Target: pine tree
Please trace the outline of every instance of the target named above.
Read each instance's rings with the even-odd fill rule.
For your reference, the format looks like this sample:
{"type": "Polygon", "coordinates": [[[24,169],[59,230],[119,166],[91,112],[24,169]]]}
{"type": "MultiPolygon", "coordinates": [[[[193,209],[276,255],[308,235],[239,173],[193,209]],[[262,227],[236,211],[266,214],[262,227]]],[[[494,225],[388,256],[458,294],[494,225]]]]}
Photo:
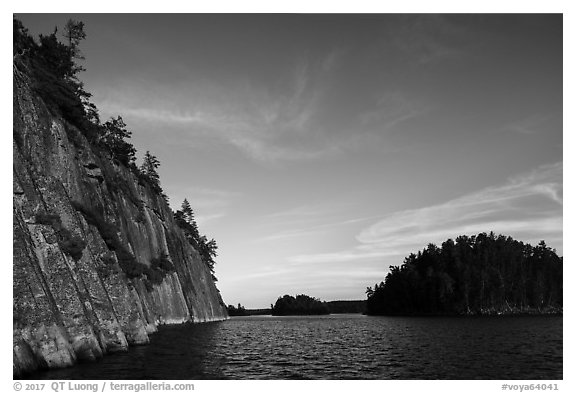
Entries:
{"type": "MultiPolygon", "coordinates": [[[[69,19],[66,24],[64,28],[64,36],[67,40],[71,55],[72,58],[81,60],[85,59],[81,53],[79,47],[79,43],[86,38],[86,34],[84,30],[84,23],[81,21],[76,21],[72,19],[69,19]]],[[[79,67],[78,71],[83,71],[83,67],[79,67]]]]}
{"type": "Polygon", "coordinates": [[[133,145],[126,141],[131,137],[132,133],[126,129],[126,125],[120,115],[116,119],[112,118],[102,125],[101,129],[102,129],[99,142],[105,147],[109,149],[113,156],[123,164],[127,166],[135,160],[135,156],[136,150],[133,145]]]}
{"type": "Polygon", "coordinates": [[[147,150],[144,156],[143,162],[140,168],[141,173],[145,175],[149,181],[150,181],[156,186],[160,186],[159,176],[157,170],[160,165],[160,163],[158,159],[147,150]]]}
{"type": "Polygon", "coordinates": [[[181,210],[183,214],[183,216],[186,222],[190,224],[193,220],[194,219],[193,215],[193,211],[190,204],[186,198],[185,198],[181,206],[181,210]]]}
{"type": "Polygon", "coordinates": [[[215,262],[214,258],[217,256],[217,252],[218,247],[216,242],[213,238],[209,242],[205,236],[201,236],[198,240],[199,252],[202,259],[209,268],[211,272],[214,272],[214,268],[215,262]]]}

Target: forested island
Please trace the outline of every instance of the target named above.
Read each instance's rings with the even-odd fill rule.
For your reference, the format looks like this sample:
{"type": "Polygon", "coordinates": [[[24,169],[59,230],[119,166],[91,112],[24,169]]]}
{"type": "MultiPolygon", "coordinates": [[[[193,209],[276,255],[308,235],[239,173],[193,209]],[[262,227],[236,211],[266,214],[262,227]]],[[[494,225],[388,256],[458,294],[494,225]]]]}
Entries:
{"type": "Polygon", "coordinates": [[[237,307],[230,305],[227,306],[228,316],[243,316],[264,315],[271,315],[271,308],[259,309],[247,309],[239,303],[238,303],[237,307]]]}
{"type": "Polygon", "coordinates": [[[302,294],[295,296],[285,295],[283,297],[279,297],[272,307],[271,312],[273,316],[298,315],[325,315],[330,313],[329,309],[325,302],[323,302],[318,299],[302,294]]]}
{"type": "Polygon", "coordinates": [[[481,315],[504,314],[562,314],[563,296],[563,258],[542,241],[535,247],[507,236],[481,233],[476,236],[459,236],[456,240],[448,239],[439,248],[432,243],[416,254],[410,254],[401,266],[390,266],[390,271],[383,282],[367,288],[367,315],[481,315]]]}
{"type": "MultiPolygon", "coordinates": [[[[320,305],[307,299],[306,302],[317,304],[313,309],[322,310],[320,315],[326,314],[325,307],[328,311],[327,314],[338,314],[361,313],[365,313],[366,309],[366,300],[352,300],[320,301],[309,297],[305,295],[298,295],[317,301],[320,305]]],[[[281,311],[290,313],[281,315],[312,315],[307,308],[301,306],[305,303],[304,301],[297,302],[298,296],[295,298],[286,294],[291,300],[281,300],[285,298],[279,298],[281,302],[279,307],[283,310],[281,311]],[[296,307],[293,305],[299,305],[296,307]]],[[[239,303],[237,306],[231,305],[226,306],[229,316],[243,316],[272,315],[275,306],[271,304],[270,308],[260,309],[247,309],[239,303]]]]}

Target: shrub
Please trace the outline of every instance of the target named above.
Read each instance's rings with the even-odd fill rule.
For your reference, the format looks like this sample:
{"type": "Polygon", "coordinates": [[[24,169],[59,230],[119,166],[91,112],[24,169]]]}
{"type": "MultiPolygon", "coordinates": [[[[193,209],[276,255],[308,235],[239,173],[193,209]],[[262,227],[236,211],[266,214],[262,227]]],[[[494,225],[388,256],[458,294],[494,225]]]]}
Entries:
{"type": "Polygon", "coordinates": [[[145,273],[147,277],[147,281],[151,284],[157,285],[161,284],[164,278],[170,272],[174,271],[174,266],[168,258],[166,254],[161,254],[160,258],[153,258],[151,261],[150,267],[146,267],[145,273]]]}
{"type": "Polygon", "coordinates": [[[82,239],[76,235],[72,235],[66,228],[62,228],[58,233],[58,243],[62,251],[67,254],[71,256],[73,260],[77,261],[81,259],[83,250],[86,246],[86,242],[82,239]]]}
{"type": "Polygon", "coordinates": [[[157,285],[161,284],[165,276],[165,273],[159,270],[152,269],[148,268],[145,273],[149,282],[153,284],[157,285]]]}
{"type": "Polygon", "coordinates": [[[142,277],[145,271],[146,266],[138,262],[134,256],[128,251],[124,248],[119,248],[116,252],[119,264],[121,268],[124,272],[128,278],[137,278],[142,277]]]}
{"type": "Polygon", "coordinates": [[[62,226],[60,215],[42,212],[38,212],[35,216],[35,222],[38,224],[51,226],[55,232],[58,244],[62,251],[73,258],[73,260],[77,261],[81,259],[83,250],[86,246],[86,242],[81,238],[73,234],[66,228],[62,226]]]}
{"type": "Polygon", "coordinates": [[[116,267],[116,262],[113,256],[109,255],[104,255],[100,258],[101,264],[97,265],[97,270],[101,277],[106,278],[107,278],[111,275],[117,273],[118,271],[116,267]]]}
{"type": "Polygon", "coordinates": [[[139,209],[137,215],[136,215],[134,220],[139,223],[143,223],[146,222],[146,218],[144,213],[143,211],[139,209]]]}
{"type": "Polygon", "coordinates": [[[115,251],[123,247],[117,235],[118,230],[116,226],[107,222],[100,214],[76,201],[72,201],[72,206],[83,215],[89,225],[95,226],[98,230],[102,238],[110,250],[115,251]]]}
{"type": "Polygon", "coordinates": [[[105,255],[101,257],[101,259],[102,263],[106,266],[114,266],[116,261],[112,255],[105,255]]]}
{"type": "Polygon", "coordinates": [[[143,280],[145,287],[148,292],[152,292],[154,288],[153,283],[147,279],[143,280]]]}
{"type": "Polygon", "coordinates": [[[160,254],[162,255],[158,258],[153,258],[151,261],[151,265],[152,269],[161,270],[167,272],[175,271],[174,270],[174,266],[170,260],[168,258],[166,254],[160,254]]]}
{"type": "Polygon", "coordinates": [[[35,222],[38,224],[54,226],[55,225],[61,225],[61,219],[59,215],[55,214],[50,214],[42,212],[38,212],[35,216],[35,222]]]}

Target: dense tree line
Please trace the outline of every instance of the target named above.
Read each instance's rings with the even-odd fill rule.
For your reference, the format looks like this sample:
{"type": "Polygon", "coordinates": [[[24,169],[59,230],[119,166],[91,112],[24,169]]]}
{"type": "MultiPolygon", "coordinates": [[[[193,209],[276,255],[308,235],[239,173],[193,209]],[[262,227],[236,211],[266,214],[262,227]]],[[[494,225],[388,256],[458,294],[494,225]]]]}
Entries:
{"type": "Polygon", "coordinates": [[[318,315],[329,314],[329,310],[325,302],[323,302],[315,298],[302,294],[295,297],[288,295],[278,298],[275,304],[271,306],[272,311],[272,315],[276,315],[280,316],[285,315],[318,315]]]}
{"type": "Polygon", "coordinates": [[[383,282],[367,289],[367,313],[377,315],[422,314],[484,314],[538,312],[562,312],[563,259],[542,241],[535,247],[502,235],[481,233],[476,236],[459,236],[455,241],[448,239],[439,248],[432,243],[416,254],[410,254],[401,266],[390,266],[390,271],[383,282]]]}
{"type": "Polygon", "coordinates": [[[200,234],[194,215],[193,209],[187,199],[184,199],[180,210],[174,211],[174,218],[177,224],[183,231],[187,240],[199,253],[202,260],[210,270],[212,274],[212,278],[216,281],[218,281],[214,274],[215,262],[218,247],[216,241],[213,239],[208,240],[206,236],[200,234]]]}

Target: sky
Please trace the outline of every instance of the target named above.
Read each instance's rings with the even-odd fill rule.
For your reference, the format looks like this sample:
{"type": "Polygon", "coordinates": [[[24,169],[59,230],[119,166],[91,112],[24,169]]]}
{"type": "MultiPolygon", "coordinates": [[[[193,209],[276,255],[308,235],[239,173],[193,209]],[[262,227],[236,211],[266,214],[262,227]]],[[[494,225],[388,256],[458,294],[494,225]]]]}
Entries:
{"type": "Polygon", "coordinates": [[[186,197],[194,209],[201,232],[216,239],[219,246],[216,268],[217,284],[226,303],[253,308],[267,307],[281,295],[304,293],[324,300],[365,299],[365,288],[383,280],[391,265],[399,265],[409,253],[460,235],[494,231],[533,244],[543,240],[563,255],[562,15],[430,15],[372,14],[365,15],[135,14],[17,14],[33,34],[50,33],[69,18],[85,21],[87,38],[81,45],[86,70],[81,77],[104,119],[121,114],[127,124],[140,158],[149,149],[160,161],[161,184],[175,210],[186,197]]]}

